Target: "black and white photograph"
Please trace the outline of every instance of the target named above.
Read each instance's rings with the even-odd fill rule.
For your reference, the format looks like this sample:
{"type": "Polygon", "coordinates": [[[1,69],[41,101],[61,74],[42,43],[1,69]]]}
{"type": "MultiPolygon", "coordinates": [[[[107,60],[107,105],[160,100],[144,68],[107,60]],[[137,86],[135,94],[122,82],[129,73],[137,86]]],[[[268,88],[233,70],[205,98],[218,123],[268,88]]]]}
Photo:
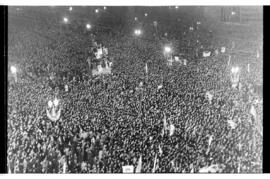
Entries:
{"type": "Polygon", "coordinates": [[[181,5],[181,1],[167,6],[146,5],[98,6],[86,5],[8,6],[7,21],[7,136],[6,167],[9,174],[35,173],[40,174],[54,174],[131,173],[135,174],[144,173],[263,173],[263,6],[227,5],[181,5]]]}

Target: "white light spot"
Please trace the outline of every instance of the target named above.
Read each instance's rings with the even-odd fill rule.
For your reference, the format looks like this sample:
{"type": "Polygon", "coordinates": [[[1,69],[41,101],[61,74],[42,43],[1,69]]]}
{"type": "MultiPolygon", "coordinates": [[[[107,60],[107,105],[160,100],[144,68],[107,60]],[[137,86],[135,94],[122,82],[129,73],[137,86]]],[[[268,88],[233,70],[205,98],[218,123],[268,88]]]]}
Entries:
{"type": "Polygon", "coordinates": [[[59,102],[59,101],[56,97],[53,102],[55,106],[58,106],[59,102]]]}
{"type": "Polygon", "coordinates": [[[137,19],[139,18],[135,17],[135,21],[139,20],[137,19]]]}
{"type": "Polygon", "coordinates": [[[64,17],[63,20],[66,24],[68,22],[68,18],[66,17],[64,17]]]}
{"type": "Polygon", "coordinates": [[[166,53],[167,53],[171,52],[171,48],[167,46],[164,48],[164,49],[166,53]]]}
{"type": "Polygon", "coordinates": [[[233,10],[231,13],[231,15],[235,15],[236,14],[233,10]]]}
{"type": "Polygon", "coordinates": [[[108,9],[106,8],[108,7],[104,6],[104,10],[108,9]]]}
{"type": "Polygon", "coordinates": [[[145,12],[145,16],[148,16],[147,12],[146,14],[145,12]]]}
{"type": "Polygon", "coordinates": [[[94,12],[99,13],[99,10],[97,9],[94,10],[96,11],[94,12]]]}
{"type": "Polygon", "coordinates": [[[11,71],[14,75],[17,71],[16,67],[12,66],[11,67],[11,71]]]}
{"type": "Polygon", "coordinates": [[[87,29],[91,29],[91,25],[90,24],[86,24],[86,27],[87,29]]]}
{"type": "Polygon", "coordinates": [[[48,101],[48,106],[51,108],[53,106],[53,102],[51,101],[52,100],[48,101]]]}
{"type": "Polygon", "coordinates": [[[74,9],[71,7],[69,7],[69,11],[72,11],[74,9]]]}
{"type": "Polygon", "coordinates": [[[175,6],[175,9],[178,9],[178,6],[175,6]]]}

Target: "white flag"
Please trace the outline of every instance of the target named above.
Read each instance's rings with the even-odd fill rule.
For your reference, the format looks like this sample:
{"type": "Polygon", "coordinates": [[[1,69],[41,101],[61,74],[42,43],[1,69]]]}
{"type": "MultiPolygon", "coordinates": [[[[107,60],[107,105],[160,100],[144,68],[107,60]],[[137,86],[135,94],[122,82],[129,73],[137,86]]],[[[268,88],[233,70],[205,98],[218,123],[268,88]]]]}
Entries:
{"type": "Polygon", "coordinates": [[[152,170],[152,173],[155,173],[156,167],[157,155],[156,153],[154,161],[154,166],[152,170]]]}
{"type": "Polygon", "coordinates": [[[221,53],[225,53],[226,48],[225,47],[221,47],[221,53]]]}
{"type": "Polygon", "coordinates": [[[65,91],[68,92],[68,85],[65,85],[65,91]]]}
{"type": "Polygon", "coordinates": [[[136,169],[136,173],[141,173],[142,163],[142,155],[140,155],[140,156],[137,168],[136,169]]]}
{"type": "Polygon", "coordinates": [[[170,136],[172,136],[174,134],[175,128],[173,124],[171,124],[170,127],[170,136]]]}
{"type": "Polygon", "coordinates": [[[146,75],[148,72],[148,67],[146,62],[145,69],[146,75]]]}
{"type": "Polygon", "coordinates": [[[229,66],[230,65],[231,57],[229,54],[228,62],[227,66],[229,66]]]}
{"type": "Polygon", "coordinates": [[[164,115],[163,122],[164,126],[163,126],[165,130],[167,128],[167,124],[165,116],[164,115]]]}
{"type": "Polygon", "coordinates": [[[66,173],[67,166],[66,161],[65,161],[63,165],[63,173],[66,173]]]}
{"type": "Polygon", "coordinates": [[[230,120],[227,121],[229,125],[232,129],[235,129],[237,125],[236,124],[234,121],[230,120]]]}
{"type": "Polygon", "coordinates": [[[211,104],[213,97],[213,96],[208,90],[206,93],[206,97],[208,100],[210,104],[211,104]]]}
{"type": "Polygon", "coordinates": [[[209,51],[204,51],[203,53],[203,57],[209,57],[211,54],[211,52],[209,51]]]}
{"type": "Polygon", "coordinates": [[[188,60],[184,59],[183,63],[186,67],[187,63],[187,61],[188,60]]]}
{"type": "Polygon", "coordinates": [[[255,107],[252,105],[250,110],[250,114],[253,116],[255,121],[256,121],[257,115],[255,107]]]}
{"type": "Polygon", "coordinates": [[[161,156],[163,152],[160,145],[159,146],[159,152],[161,156]]]}
{"type": "Polygon", "coordinates": [[[212,134],[210,137],[209,135],[208,146],[210,146],[211,145],[213,138],[212,134]]]}
{"type": "Polygon", "coordinates": [[[162,88],[164,86],[160,85],[158,86],[158,90],[162,88]]]}

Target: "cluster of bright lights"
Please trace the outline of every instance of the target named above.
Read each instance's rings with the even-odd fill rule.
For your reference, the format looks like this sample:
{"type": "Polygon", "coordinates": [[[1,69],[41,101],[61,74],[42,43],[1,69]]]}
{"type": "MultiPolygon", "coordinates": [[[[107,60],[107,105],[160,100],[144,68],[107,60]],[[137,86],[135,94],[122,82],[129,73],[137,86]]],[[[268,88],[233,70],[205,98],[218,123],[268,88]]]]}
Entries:
{"type": "Polygon", "coordinates": [[[97,9],[95,9],[95,13],[99,13],[99,10],[97,9]]]}
{"type": "Polygon", "coordinates": [[[140,34],[141,36],[141,30],[139,29],[137,29],[134,31],[135,35],[139,36],[140,34]]]}
{"type": "Polygon", "coordinates": [[[231,72],[234,73],[234,74],[239,72],[240,68],[238,67],[232,67],[231,72]]]}
{"type": "Polygon", "coordinates": [[[200,25],[202,23],[199,21],[197,21],[197,25],[200,25]]]}
{"type": "Polygon", "coordinates": [[[231,15],[235,15],[236,14],[233,10],[231,13],[231,15]]]}
{"type": "Polygon", "coordinates": [[[86,27],[87,29],[91,29],[91,25],[90,24],[86,24],[86,27]]]}
{"type": "Polygon", "coordinates": [[[11,69],[11,73],[15,74],[17,71],[16,67],[12,66],[11,65],[10,71],[11,69]]]}
{"type": "Polygon", "coordinates": [[[188,28],[192,31],[195,29],[192,27],[188,28]]]}
{"type": "Polygon", "coordinates": [[[69,11],[72,11],[74,9],[71,7],[69,7],[69,11]]]}
{"type": "Polygon", "coordinates": [[[64,23],[68,23],[68,21],[69,21],[67,17],[64,17],[63,19],[64,23]]]}
{"type": "Polygon", "coordinates": [[[55,106],[58,106],[59,105],[59,101],[56,97],[53,102],[55,106]]]}
{"type": "Polygon", "coordinates": [[[166,53],[170,53],[171,51],[171,47],[167,46],[165,46],[164,49],[166,53]]]}
{"type": "Polygon", "coordinates": [[[54,102],[50,101],[52,100],[48,101],[48,106],[51,108],[54,104],[54,106],[58,106],[59,105],[59,101],[56,97],[53,101],[54,102]]]}

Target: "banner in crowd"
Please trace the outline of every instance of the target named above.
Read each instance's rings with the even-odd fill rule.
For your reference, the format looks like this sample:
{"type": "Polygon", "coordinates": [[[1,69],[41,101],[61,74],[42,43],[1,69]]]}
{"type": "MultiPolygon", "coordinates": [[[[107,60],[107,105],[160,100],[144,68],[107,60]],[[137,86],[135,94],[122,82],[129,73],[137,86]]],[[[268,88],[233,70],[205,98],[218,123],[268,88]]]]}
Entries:
{"type": "Polygon", "coordinates": [[[208,90],[205,95],[205,96],[208,100],[210,104],[212,103],[213,95],[214,94],[211,94],[208,90]]]}
{"type": "Polygon", "coordinates": [[[199,173],[215,173],[220,172],[223,170],[220,168],[219,167],[216,163],[215,165],[212,165],[208,167],[204,167],[200,169],[199,168],[199,173]]]}
{"type": "Polygon", "coordinates": [[[59,104],[59,100],[55,98],[54,101],[48,101],[48,107],[46,108],[46,112],[47,116],[50,120],[55,121],[59,120],[61,113],[61,108],[59,104]]]}
{"type": "Polygon", "coordinates": [[[229,120],[227,121],[229,126],[233,129],[235,129],[237,125],[233,120],[229,120]]]}
{"type": "Polygon", "coordinates": [[[183,59],[183,63],[186,67],[187,63],[187,60],[185,59],[183,59]]]}
{"type": "Polygon", "coordinates": [[[203,57],[210,57],[211,53],[210,51],[204,51],[203,53],[203,57]]]}
{"type": "Polygon", "coordinates": [[[126,166],[122,166],[122,169],[123,173],[134,173],[134,166],[130,165],[126,166]]]}
{"type": "Polygon", "coordinates": [[[225,53],[226,49],[225,47],[221,47],[221,53],[225,53]]]}

